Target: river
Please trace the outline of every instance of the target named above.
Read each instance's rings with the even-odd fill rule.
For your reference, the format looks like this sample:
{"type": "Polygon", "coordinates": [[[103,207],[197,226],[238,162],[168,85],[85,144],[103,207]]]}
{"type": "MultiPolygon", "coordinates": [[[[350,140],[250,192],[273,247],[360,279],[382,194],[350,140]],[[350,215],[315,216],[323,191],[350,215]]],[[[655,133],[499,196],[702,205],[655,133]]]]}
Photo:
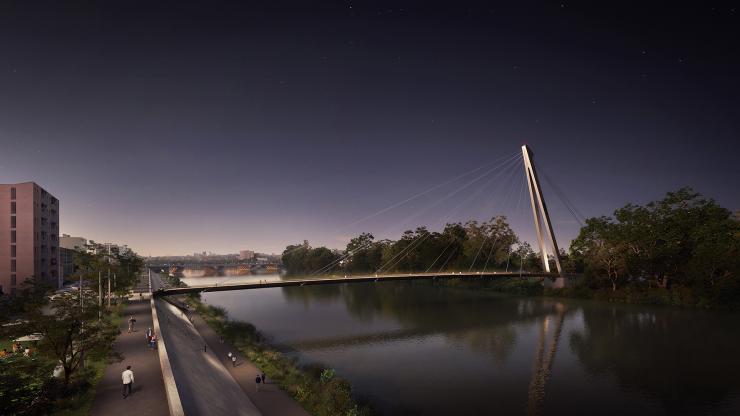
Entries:
{"type": "MultiPolygon", "coordinates": [[[[281,288],[205,293],[201,298],[207,303],[225,308],[230,318],[251,322],[273,343],[305,363],[318,363],[334,369],[352,384],[355,395],[386,415],[588,414],[634,415],[651,414],[740,414],[740,336],[737,313],[708,312],[684,309],[623,305],[560,299],[510,297],[484,291],[446,286],[431,282],[419,281],[281,288]]],[[[240,278],[198,278],[182,279],[189,285],[256,279],[280,279],[275,275],[240,278]]]]}

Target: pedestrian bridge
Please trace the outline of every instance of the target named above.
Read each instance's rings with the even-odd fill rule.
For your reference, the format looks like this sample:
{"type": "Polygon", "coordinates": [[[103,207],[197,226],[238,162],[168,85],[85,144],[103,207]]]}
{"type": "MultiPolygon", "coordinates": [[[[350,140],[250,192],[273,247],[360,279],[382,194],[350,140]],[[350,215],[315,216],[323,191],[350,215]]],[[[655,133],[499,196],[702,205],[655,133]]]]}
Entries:
{"type": "Polygon", "coordinates": [[[458,278],[478,279],[491,278],[540,278],[548,285],[559,287],[564,286],[566,277],[556,273],[550,273],[540,272],[536,273],[502,272],[447,272],[443,273],[404,273],[350,276],[297,279],[288,279],[277,281],[273,281],[195,286],[171,288],[161,288],[153,292],[155,296],[179,295],[183,294],[222,291],[259,289],[281,287],[304,286],[350,283],[366,283],[388,281],[419,280],[453,279],[458,278]]]}

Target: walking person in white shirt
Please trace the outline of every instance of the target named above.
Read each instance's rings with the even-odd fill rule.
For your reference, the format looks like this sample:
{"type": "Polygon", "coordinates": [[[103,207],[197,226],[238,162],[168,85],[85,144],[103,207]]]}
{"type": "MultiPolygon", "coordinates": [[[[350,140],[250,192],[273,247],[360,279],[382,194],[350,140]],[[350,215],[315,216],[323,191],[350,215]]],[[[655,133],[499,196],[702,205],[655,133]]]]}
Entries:
{"type": "Polygon", "coordinates": [[[130,365],[122,372],[123,392],[123,397],[124,399],[131,394],[132,385],[134,381],[134,374],[132,370],[130,365]]]}

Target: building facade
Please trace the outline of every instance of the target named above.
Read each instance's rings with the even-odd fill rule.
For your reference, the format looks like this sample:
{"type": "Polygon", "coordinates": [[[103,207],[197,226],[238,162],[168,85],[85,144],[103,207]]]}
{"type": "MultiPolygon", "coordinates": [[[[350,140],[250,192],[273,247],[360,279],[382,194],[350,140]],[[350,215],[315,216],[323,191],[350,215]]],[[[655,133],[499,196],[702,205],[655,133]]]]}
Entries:
{"type": "Polygon", "coordinates": [[[33,182],[14,184],[0,184],[0,291],[4,294],[15,294],[25,279],[34,278],[59,288],[61,279],[59,257],[59,200],[33,182]]]}
{"type": "Polygon", "coordinates": [[[87,240],[83,237],[73,237],[67,234],[62,234],[59,240],[59,247],[72,250],[78,250],[85,251],[87,248],[87,240]]]}

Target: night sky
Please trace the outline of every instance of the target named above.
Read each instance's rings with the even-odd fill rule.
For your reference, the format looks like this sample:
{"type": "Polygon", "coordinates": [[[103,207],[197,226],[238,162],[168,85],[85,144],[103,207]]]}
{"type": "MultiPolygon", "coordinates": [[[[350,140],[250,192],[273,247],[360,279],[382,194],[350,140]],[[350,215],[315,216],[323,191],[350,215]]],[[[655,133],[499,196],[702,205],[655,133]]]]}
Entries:
{"type": "MultiPolygon", "coordinates": [[[[0,2],[0,183],[35,181],[61,200],[61,232],[97,240],[127,243],[142,255],[183,254],[206,250],[223,253],[246,249],[278,253],[288,244],[308,239],[312,244],[343,248],[349,236],[364,231],[395,238],[404,229],[425,224],[437,229],[444,220],[484,219],[498,213],[509,215],[515,230],[527,239],[533,236],[531,214],[521,197],[523,169],[488,182],[488,177],[457,194],[452,203],[435,203],[457,187],[442,188],[357,224],[360,219],[453,177],[517,152],[525,142],[534,150],[536,163],[585,216],[606,215],[628,202],[645,203],[687,184],[733,210],[740,208],[740,3],[694,2],[690,5],[599,2],[336,1],[311,6],[309,1],[219,2],[45,2],[24,0],[0,2]]],[[[543,185],[561,246],[575,236],[579,227],[545,181],[543,185]]]]}

